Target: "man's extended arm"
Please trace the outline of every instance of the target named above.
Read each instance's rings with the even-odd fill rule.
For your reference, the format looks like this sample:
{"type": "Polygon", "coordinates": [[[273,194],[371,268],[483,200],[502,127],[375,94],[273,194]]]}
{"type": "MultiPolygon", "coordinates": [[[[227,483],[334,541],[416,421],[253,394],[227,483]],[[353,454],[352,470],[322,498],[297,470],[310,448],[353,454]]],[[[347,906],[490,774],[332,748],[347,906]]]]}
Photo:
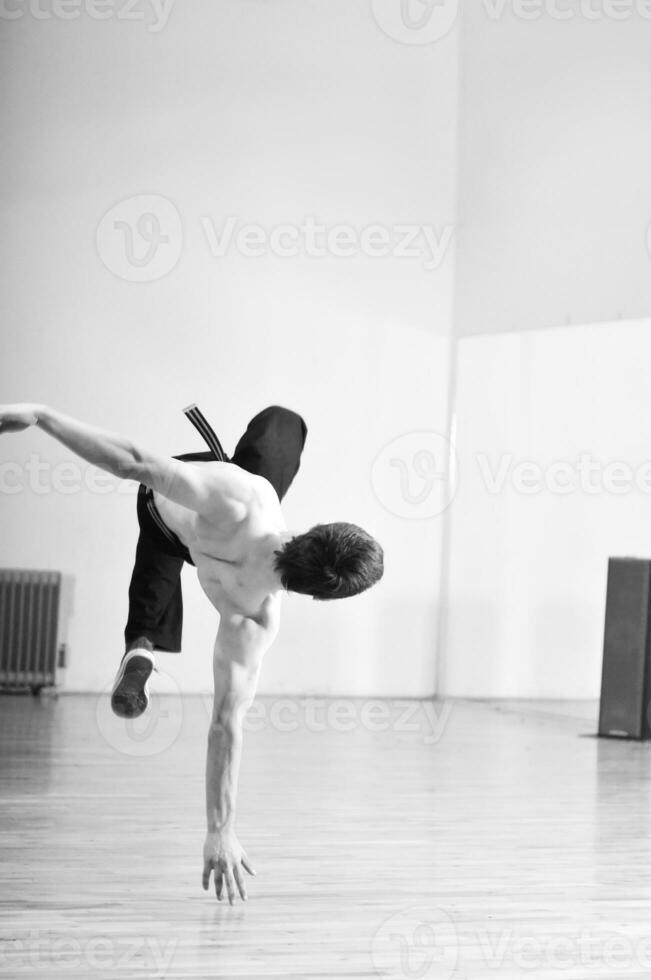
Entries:
{"type": "Polygon", "coordinates": [[[37,426],[87,461],[122,479],[131,479],[149,486],[171,500],[200,513],[223,510],[225,516],[236,519],[247,490],[235,467],[225,464],[217,471],[209,471],[138,447],[127,438],[83,423],[43,405],[30,404],[0,406],[0,433],[20,431],[31,426],[37,426]]]}
{"type": "Polygon", "coordinates": [[[261,662],[277,631],[277,600],[271,598],[267,601],[270,607],[260,622],[238,615],[222,615],[214,651],[214,675],[215,691],[213,712],[208,738],[206,773],[206,798],[207,834],[204,849],[203,888],[208,889],[212,871],[217,898],[221,901],[224,885],[230,903],[234,903],[236,888],[242,899],[247,899],[243,870],[255,874],[235,833],[236,798],[242,747],[244,715],[254,699],[261,662]]]}

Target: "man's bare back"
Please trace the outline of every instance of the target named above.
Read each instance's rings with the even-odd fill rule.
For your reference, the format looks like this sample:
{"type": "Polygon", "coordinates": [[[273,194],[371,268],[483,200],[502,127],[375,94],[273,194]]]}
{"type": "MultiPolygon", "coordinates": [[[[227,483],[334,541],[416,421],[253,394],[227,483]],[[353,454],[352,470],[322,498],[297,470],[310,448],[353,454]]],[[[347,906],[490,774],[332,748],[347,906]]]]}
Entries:
{"type": "Polygon", "coordinates": [[[220,478],[218,492],[226,505],[208,509],[201,514],[169,499],[161,491],[154,494],[156,506],[166,524],[188,549],[196,566],[199,581],[207,597],[220,613],[236,613],[258,620],[263,607],[268,611],[271,598],[280,599],[280,583],[270,578],[268,564],[269,546],[287,533],[277,493],[266,479],[243,471],[230,463],[205,461],[183,464],[197,467],[210,483],[211,472],[218,467],[220,478]]]}

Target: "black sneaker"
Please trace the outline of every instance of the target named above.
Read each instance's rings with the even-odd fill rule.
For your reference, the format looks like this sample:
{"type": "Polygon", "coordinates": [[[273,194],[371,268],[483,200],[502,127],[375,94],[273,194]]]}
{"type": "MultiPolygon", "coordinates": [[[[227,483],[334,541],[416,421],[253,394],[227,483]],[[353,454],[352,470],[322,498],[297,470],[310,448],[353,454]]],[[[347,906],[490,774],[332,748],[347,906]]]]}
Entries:
{"type": "Polygon", "coordinates": [[[146,710],[149,702],[148,689],[148,680],[155,667],[154,656],[145,649],[134,649],[125,654],[122,661],[112,690],[111,703],[112,709],[115,714],[124,718],[137,718],[146,710]]]}

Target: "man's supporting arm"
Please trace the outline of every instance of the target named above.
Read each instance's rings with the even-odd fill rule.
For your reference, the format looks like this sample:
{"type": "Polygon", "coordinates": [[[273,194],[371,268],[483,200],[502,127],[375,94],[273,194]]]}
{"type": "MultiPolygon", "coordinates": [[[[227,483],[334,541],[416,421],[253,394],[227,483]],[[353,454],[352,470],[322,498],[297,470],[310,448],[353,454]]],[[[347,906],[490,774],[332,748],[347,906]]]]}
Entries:
{"type": "Polygon", "coordinates": [[[207,891],[212,871],[217,898],[221,901],[224,885],[230,903],[235,902],[236,888],[243,900],[247,898],[243,870],[255,874],[235,833],[236,797],[242,748],[244,716],[254,699],[262,657],[272,642],[277,628],[271,621],[271,617],[260,623],[241,616],[222,615],[214,651],[214,677],[215,691],[213,712],[208,738],[206,773],[206,798],[207,834],[204,849],[203,886],[207,891]]]}

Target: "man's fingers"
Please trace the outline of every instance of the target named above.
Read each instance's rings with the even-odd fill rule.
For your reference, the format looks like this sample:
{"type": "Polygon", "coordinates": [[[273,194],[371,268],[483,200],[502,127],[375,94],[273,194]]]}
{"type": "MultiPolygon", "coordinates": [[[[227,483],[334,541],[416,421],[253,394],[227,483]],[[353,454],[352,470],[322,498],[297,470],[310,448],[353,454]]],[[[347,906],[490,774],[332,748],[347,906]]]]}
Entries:
{"type": "Polygon", "coordinates": [[[242,864],[245,869],[250,875],[255,876],[256,872],[250,864],[247,856],[242,856],[241,861],[242,864]]]}
{"type": "Polygon", "coordinates": [[[243,875],[239,867],[240,866],[235,865],[233,869],[234,877],[241,897],[243,901],[247,901],[247,894],[243,875]]]}
{"type": "Polygon", "coordinates": [[[207,890],[209,886],[210,875],[211,871],[211,866],[210,862],[206,861],[204,865],[202,880],[203,889],[207,890]]]}
{"type": "Polygon", "coordinates": [[[233,875],[231,867],[227,865],[224,874],[229,903],[232,905],[235,899],[235,888],[233,875]]]}
{"type": "Polygon", "coordinates": [[[239,861],[233,861],[231,857],[211,857],[204,860],[202,883],[205,891],[209,888],[211,872],[214,876],[214,884],[217,900],[221,901],[225,892],[230,904],[233,905],[239,895],[244,902],[248,899],[243,869],[251,875],[256,875],[255,871],[250,864],[247,856],[243,852],[239,861]]]}

